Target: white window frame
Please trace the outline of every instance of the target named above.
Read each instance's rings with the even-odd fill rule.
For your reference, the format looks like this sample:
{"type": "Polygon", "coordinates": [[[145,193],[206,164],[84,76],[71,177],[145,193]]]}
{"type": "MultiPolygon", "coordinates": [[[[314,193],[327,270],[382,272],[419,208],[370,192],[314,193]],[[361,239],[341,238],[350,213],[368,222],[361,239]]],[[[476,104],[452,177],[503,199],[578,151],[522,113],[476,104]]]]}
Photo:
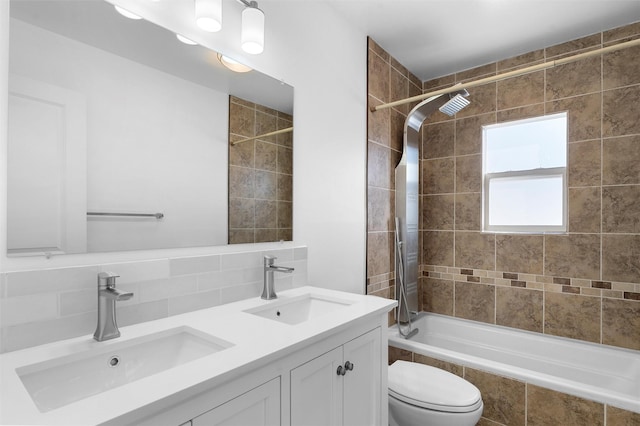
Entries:
{"type": "MultiPolygon", "coordinates": [[[[568,191],[567,170],[568,156],[565,156],[566,160],[565,167],[541,168],[525,170],[486,173],[487,151],[486,129],[497,125],[492,125],[483,127],[483,176],[482,199],[482,216],[483,232],[504,233],[525,233],[534,234],[557,233],[566,233],[568,229],[568,191]],[[562,176],[562,225],[489,225],[489,216],[490,182],[494,179],[506,179],[523,180],[523,178],[534,179],[551,177],[562,176]]],[[[536,121],[550,117],[546,115],[529,119],[519,120],[517,121],[527,122],[536,121]]],[[[565,152],[568,148],[568,135],[565,139],[565,152]]],[[[560,114],[568,115],[566,112],[560,114]]]]}

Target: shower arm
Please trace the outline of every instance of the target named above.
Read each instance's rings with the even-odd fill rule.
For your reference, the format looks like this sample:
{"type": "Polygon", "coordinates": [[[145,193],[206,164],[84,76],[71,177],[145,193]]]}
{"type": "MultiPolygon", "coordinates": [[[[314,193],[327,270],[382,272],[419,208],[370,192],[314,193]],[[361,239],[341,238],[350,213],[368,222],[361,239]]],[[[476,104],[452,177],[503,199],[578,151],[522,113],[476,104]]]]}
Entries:
{"type": "Polygon", "coordinates": [[[411,97],[371,107],[370,110],[373,112],[413,102],[421,101],[430,97],[451,93],[460,90],[480,86],[485,84],[550,68],[566,64],[599,55],[619,50],[630,47],[640,46],[640,39],[633,40],[609,46],[591,51],[551,61],[504,73],[488,77],[465,83],[459,83],[454,86],[429,92],[424,94],[411,97]]]}

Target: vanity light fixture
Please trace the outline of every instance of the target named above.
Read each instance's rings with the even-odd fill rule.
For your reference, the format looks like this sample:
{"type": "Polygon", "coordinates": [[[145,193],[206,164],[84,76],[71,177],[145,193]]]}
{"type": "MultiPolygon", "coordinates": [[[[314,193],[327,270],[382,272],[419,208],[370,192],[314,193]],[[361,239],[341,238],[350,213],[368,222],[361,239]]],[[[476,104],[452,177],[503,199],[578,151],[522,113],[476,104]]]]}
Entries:
{"type": "Polygon", "coordinates": [[[219,53],[218,52],[217,57],[221,64],[230,70],[235,72],[242,73],[248,72],[253,69],[237,61],[219,53]]]}
{"type": "Polygon", "coordinates": [[[263,11],[259,9],[256,1],[246,2],[241,0],[247,7],[243,10],[242,15],[241,47],[246,52],[252,54],[259,54],[263,52],[264,48],[264,19],[265,19],[263,11]]]}
{"type": "Polygon", "coordinates": [[[130,19],[137,20],[143,19],[138,15],[133,13],[117,5],[114,5],[114,7],[118,13],[130,19]]]}
{"type": "Polygon", "coordinates": [[[222,26],[222,0],[195,0],[195,14],[196,24],[203,30],[209,32],[217,32],[221,30],[222,26]]]}
{"type": "MultiPolygon", "coordinates": [[[[246,7],[242,12],[241,37],[241,46],[244,51],[251,54],[259,54],[263,52],[264,48],[264,24],[265,20],[264,13],[258,6],[257,1],[240,0],[236,0],[246,7]]],[[[195,0],[195,12],[196,24],[203,30],[209,32],[216,32],[221,30],[222,26],[222,0],[195,0]]]]}
{"type": "Polygon", "coordinates": [[[177,34],[176,32],[176,38],[183,43],[184,43],[188,45],[197,45],[198,43],[180,34],[177,34]]]}

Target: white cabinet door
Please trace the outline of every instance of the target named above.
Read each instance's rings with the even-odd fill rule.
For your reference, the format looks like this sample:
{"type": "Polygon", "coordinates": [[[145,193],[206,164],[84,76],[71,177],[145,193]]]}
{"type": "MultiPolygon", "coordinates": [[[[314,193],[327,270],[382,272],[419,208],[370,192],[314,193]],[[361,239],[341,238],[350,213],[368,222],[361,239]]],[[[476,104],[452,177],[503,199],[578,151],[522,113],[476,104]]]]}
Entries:
{"type": "Polygon", "coordinates": [[[380,424],[381,404],[380,388],[381,384],[381,369],[380,329],[376,329],[344,344],[344,366],[349,362],[354,369],[347,371],[344,377],[344,425],[355,426],[376,425],[380,424]]]}
{"type": "Polygon", "coordinates": [[[280,425],[280,378],[278,377],[243,394],[197,417],[192,420],[192,426],[271,426],[280,425]]]}
{"type": "Polygon", "coordinates": [[[337,374],[337,369],[342,363],[342,347],[339,347],[291,370],[291,426],[317,426],[342,425],[343,377],[337,374]]]}

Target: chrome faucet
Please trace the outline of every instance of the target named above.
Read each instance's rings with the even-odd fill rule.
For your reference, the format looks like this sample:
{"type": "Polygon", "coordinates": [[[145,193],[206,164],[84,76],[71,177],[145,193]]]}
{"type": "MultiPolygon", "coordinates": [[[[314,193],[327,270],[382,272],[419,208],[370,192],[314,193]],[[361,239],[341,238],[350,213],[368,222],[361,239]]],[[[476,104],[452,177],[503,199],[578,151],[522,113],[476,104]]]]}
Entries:
{"type": "Polygon", "coordinates": [[[274,262],[277,257],[266,255],[264,257],[264,285],[262,294],[260,298],[267,300],[276,299],[277,297],[274,286],[274,272],[292,273],[294,270],[294,268],[284,267],[274,265],[274,262]]]}
{"type": "Polygon", "coordinates": [[[130,299],[134,294],[131,292],[124,292],[115,288],[115,281],[119,276],[115,274],[107,272],[100,272],[98,275],[98,321],[96,330],[94,334],[94,339],[98,341],[102,341],[116,338],[120,336],[116,320],[116,309],[115,302],[130,299]]]}

